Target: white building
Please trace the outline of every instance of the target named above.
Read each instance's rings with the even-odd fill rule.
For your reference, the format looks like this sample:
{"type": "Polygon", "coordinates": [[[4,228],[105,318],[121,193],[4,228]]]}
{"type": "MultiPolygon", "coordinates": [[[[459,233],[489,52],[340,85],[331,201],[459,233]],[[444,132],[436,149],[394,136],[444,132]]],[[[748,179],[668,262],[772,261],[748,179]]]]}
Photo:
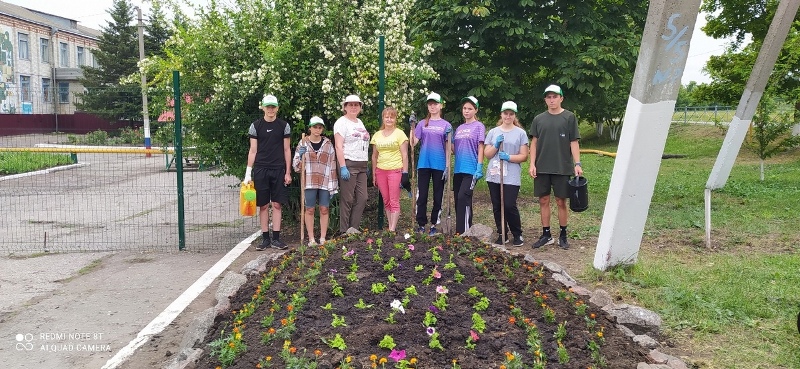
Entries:
{"type": "Polygon", "coordinates": [[[0,114],[71,114],[75,112],[74,93],[83,93],[83,87],[78,80],[83,74],[80,67],[84,65],[97,66],[92,51],[97,49],[101,31],[81,26],[74,20],[25,8],[0,1],[0,100],[0,114]]]}

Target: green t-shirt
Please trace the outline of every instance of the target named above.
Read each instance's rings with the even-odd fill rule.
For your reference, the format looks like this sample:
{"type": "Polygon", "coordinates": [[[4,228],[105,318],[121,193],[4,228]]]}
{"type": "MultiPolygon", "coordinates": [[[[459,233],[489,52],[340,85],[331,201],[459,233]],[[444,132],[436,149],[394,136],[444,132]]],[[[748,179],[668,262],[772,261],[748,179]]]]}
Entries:
{"type": "Polygon", "coordinates": [[[535,149],[536,159],[535,165],[538,173],[548,174],[569,175],[574,175],[574,165],[570,147],[570,143],[580,139],[580,135],[577,120],[574,114],[566,109],[557,115],[546,112],[538,114],[534,119],[528,132],[529,136],[538,138],[535,149]]]}

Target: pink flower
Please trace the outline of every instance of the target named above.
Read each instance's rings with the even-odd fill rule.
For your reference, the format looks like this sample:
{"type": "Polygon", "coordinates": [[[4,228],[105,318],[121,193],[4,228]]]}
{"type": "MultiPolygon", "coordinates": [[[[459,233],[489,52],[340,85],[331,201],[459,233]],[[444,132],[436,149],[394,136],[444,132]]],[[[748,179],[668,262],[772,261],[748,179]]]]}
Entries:
{"type": "Polygon", "coordinates": [[[448,289],[446,287],[442,286],[437,286],[436,288],[436,292],[440,294],[446,294],[448,293],[448,289]]]}
{"type": "Polygon", "coordinates": [[[372,238],[370,238],[366,240],[367,244],[372,244],[374,242],[372,238]]]}
{"type": "Polygon", "coordinates": [[[475,331],[471,330],[470,331],[470,336],[473,342],[478,340],[479,338],[478,334],[475,331]]]}
{"type": "Polygon", "coordinates": [[[345,255],[345,257],[348,257],[353,255],[354,254],[354,250],[352,249],[348,251],[345,255]]]}
{"type": "Polygon", "coordinates": [[[441,274],[438,270],[434,268],[433,271],[433,277],[438,279],[441,278],[441,274]]]}
{"type": "Polygon", "coordinates": [[[396,362],[398,362],[406,357],[406,351],[404,350],[399,350],[401,351],[396,350],[392,350],[389,356],[389,358],[393,359],[396,362]]]}
{"type": "Polygon", "coordinates": [[[414,251],[415,248],[413,244],[409,244],[408,247],[409,250],[414,251]]]}

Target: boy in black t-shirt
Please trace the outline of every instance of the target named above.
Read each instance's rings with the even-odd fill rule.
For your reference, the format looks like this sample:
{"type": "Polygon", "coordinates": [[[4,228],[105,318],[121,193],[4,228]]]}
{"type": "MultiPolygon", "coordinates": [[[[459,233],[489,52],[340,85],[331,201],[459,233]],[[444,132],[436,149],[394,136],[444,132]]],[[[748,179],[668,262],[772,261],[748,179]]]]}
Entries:
{"type": "Polygon", "coordinates": [[[257,194],[256,204],[259,208],[259,215],[262,234],[262,242],[255,249],[259,251],[264,250],[270,246],[274,248],[283,250],[289,247],[280,240],[281,214],[281,205],[287,203],[288,199],[286,187],[291,183],[290,168],[291,155],[290,146],[290,127],[287,122],[277,117],[278,107],[278,102],[276,97],[272,95],[264,95],[259,107],[264,112],[264,116],[253,122],[249,127],[250,147],[247,160],[247,167],[243,183],[253,180],[257,194]],[[269,208],[272,204],[272,238],[269,232],[269,208]]]}

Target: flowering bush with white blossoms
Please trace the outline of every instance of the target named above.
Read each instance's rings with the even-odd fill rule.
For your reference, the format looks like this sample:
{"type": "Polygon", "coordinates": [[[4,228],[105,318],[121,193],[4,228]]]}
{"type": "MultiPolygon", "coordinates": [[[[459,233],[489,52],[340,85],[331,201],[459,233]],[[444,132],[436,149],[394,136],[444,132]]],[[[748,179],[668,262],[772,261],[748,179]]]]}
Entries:
{"type": "Polygon", "coordinates": [[[385,36],[385,103],[398,109],[401,116],[411,113],[413,102],[424,96],[426,84],[438,76],[423,59],[432,49],[428,44],[418,48],[407,43],[407,18],[415,1],[383,0],[344,1],[314,0],[300,2],[289,0],[235,0],[228,9],[213,1],[207,8],[196,9],[197,19],[178,28],[165,47],[167,55],[139,65],[149,76],[153,104],[164,104],[172,98],[172,70],[181,71],[181,93],[196,97],[182,108],[184,122],[198,137],[199,153],[207,152],[221,159],[223,170],[240,176],[247,150],[246,134],[249,124],[260,115],[258,104],[263,94],[270,93],[278,97],[280,104],[279,116],[292,123],[294,141],[305,131],[305,121],[313,115],[323,116],[330,130],[333,121],[341,115],[341,101],[347,94],[358,94],[364,103],[363,119],[371,131],[377,128],[378,112],[379,35],[385,36]]]}

